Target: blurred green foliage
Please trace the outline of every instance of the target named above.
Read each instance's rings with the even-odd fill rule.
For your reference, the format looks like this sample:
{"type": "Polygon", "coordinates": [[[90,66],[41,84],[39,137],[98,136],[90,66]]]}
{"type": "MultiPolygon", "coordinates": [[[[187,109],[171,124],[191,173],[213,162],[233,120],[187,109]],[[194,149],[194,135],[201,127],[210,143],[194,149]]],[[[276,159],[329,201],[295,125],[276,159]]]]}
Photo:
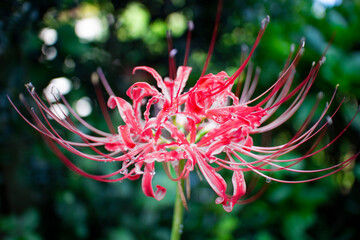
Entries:
{"type": "MultiPolygon", "coordinates": [[[[193,20],[195,27],[193,34],[189,64],[194,68],[187,86],[192,86],[200,75],[209,45],[216,11],[216,1],[155,0],[147,1],[54,0],[50,1],[6,0],[0,2],[0,152],[0,239],[169,239],[175,188],[159,168],[156,180],[168,188],[167,196],[160,202],[144,196],[141,190],[140,181],[105,184],[80,177],[63,166],[36,132],[26,124],[10,105],[6,97],[7,93],[19,107],[17,95],[25,90],[24,84],[31,81],[38,90],[45,88],[52,78],[65,77],[71,80],[73,90],[65,96],[73,106],[83,96],[90,97],[93,111],[85,120],[105,131],[106,125],[98,106],[91,82],[91,75],[100,65],[115,93],[123,97],[128,87],[136,80],[144,81],[143,76],[131,76],[134,66],[147,65],[157,69],[162,76],[167,76],[167,55],[166,32],[169,28],[173,33],[174,47],[178,49],[177,62],[182,63],[186,39],[186,20],[193,20]],[[51,30],[46,38],[41,34],[44,29],[51,30]]],[[[308,100],[290,122],[272,135],[264,135],[266,142],[285,143],[299,127],[299,123],[306,117],[316,95],[320,91],[324,92],[325,98],[322,107],[330,99],[336,84],[340,84],[337,103],[346,95],[345,103],[329,131],[327,142],[342,130],[356,110],[356,99],[360,99],[360,1],[344,0],[333,6],[328,6],[320,1],[255,0],[251,1],[225,1],[216,46],[208,71],[214,73],[224,70],[231,74],[240,63],[241,50],[244,45],[252,46],[260,26],[260,20],[267,15],[271,15],[271,21],[262,39],[253,59],[254,64],[262,69],[259,92],[272,84],[280,72],[289,52],[292,43],[298,43],[303,35],[307,39],[306,50],[298,69],[297,82],[306,77],[312,62],[318,60],[335,32],[335,37],[326,55],[327,59],[319,74],[308,100]]],[[[265,179],[258,179],[260,185],[268,184],[268,190],[254,203],[236,206],[232,213],[227,213],[219,206],[214,203],[215,195],[206,182],[200,182],[196,174],[192,176],[192,196],[189,202],[189,211],[185,213],[183,239],[254,239],[258,240],[287,239],[301,240],[310,239],[353,239],[360,234],[357,224],[360,214],[360,166],[357,162],[335,175],[313,183],[293,185],[274,183],[265,184],[265,179]]],[[[360,134],[360,121],[359,116],[345,135],[327,151],[308,160],[300,167],[309,169],[330,166],[349,157],[359,150],[360,134]]],[[[111,165],[93,165],[72,156],[75,161],[91,170],[106,171],[111,165]]],[[[291,174],[277,173],[276,177],[291,179],[304,179],[310,177],[291,174]]],[[[120,124],[119,116],[113,113],[115,123],[120,124]]]]}

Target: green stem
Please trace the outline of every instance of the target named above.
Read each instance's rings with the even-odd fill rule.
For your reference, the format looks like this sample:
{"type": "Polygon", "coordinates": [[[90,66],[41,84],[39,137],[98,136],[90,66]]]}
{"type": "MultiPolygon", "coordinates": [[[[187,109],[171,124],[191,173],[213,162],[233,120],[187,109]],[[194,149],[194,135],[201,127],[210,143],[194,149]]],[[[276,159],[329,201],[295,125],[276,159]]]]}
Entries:
{"type": "Polygon", "coordinates": [[[176,192],[176,197],[175,201],[172,226],[171,235],[171,240],[180,240],[183,229],[183,223],[182,225],[183,220],[184,210],[183,204],[181,200],[179,189],[178,186],[176,192]]]}

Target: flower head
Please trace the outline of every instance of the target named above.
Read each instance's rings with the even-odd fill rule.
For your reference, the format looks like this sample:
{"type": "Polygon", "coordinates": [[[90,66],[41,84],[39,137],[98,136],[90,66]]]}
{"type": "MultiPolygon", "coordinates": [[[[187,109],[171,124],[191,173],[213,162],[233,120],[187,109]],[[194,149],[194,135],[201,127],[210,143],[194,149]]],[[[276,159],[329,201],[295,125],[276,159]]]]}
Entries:
{"type": "MultiPolygon", "coordinates": [[[[327,115],[334,96],[330,100],[320,116],[312,126],[308,126],[315,112],[320,96],[305,122],[291,140],[284,144],[270,147],[256,146],[253,141],[254,135],[270,131],[285,123],[301,106],[308,93],[325,58],[323,57],[312,66],[307,77],[295,87],[292,86],[296,67],[303,53],[304,41],[300,43],[297,51],[292,51],[284,68],[279,77],[272,86],[259,96],[252,98],[259,76],[257,69],[252,79],[253,68],[249,61],[266,28],[269,21],[268,17],[263,20],[260,32],[251,51],[237,71],[230,76],[224,71],[214,74],[204,74],[214,45],[215,37],[213,38],[203,73],[194,86],[185,91],[184,90],[192,68],[187,66],[188,47],[183,67],[179,66],[175,74],[174,50],[169,49],[170,76],[163,79],[152,67],[142,66],[134,68],[133,73],[144,70],[155,79],[157,88],[145,82],[134,83],[126,92],[131,101],[116,97],[106,81],[102,72],[98,71],[101,80],[109,96],[107,106],[112,109],[117,109],[124,123],[110,133],[104,132],[94,127],[77,115],[61,94],[59,99],[67,108],[73,117],[59,117],[63,112],[51,110],[52,103],[45,104],[38,95],[31,84],[26,85],[28,91],[36,103],[40,114],[36,114],[33,108],[29,108],[23,97],[21,97],[33,118],[34,123],[26,119],[14,105],[14,107],[25,120],[45,137],[51,147],[64,164],[74,171],[82,175],[99,181],[110,182],[120,181],[124,179],[142,179],[142,189],[145,195],[160,200],[165,196],[166,189],[158,185],[154,192],[152,180],[155,175],[155,168],[161,162],[170,179],[177,181],[189,178],[192,171],[197,168],[217,195],[216,204],[222,204],[226,211],[231,211],[247,191],[243,172],[252,171],[264,177],[269,181],[290,182],[272,177],[269,172],[283,170],[303,173],[328,171],[318,177],[297,182],[312,181],[332,174],[347,166],[358,154],[339,164],[324,169],[314,170],[299,170],[291,167],[325,149],[341,136],[344,130],[328,144],[315,151],[318,140],[309,151],[301,157],[284,159],[284,156],[310,140],[320,139],[330,122],[322,121],[327,115]],[[83,158],[95,161],[122,163],[118,170],[102,175],[91,174],[78,167],[61,152],[58,145],[83,158]],[[64,139],[54,126],[54,121],[67,130],[79,136],[82,141],[76,142],[64,139]],[[237,79],[247,66],[247,75],[241,95],[237,95],[232,92],[237,79]],[[227,170],[232,172],[232,195],[227,192],[228,184],[220,173],[227,170]],[[270,118],[283,105],[288,107],[275,119],[270,118]],[[76,126],[73,119],[86,128],[86,133],[76,126]],[[80,150],[85,147],[90,149],[93,153],[80,150]]],[[[218,24],[218,19],[214,29],[215,35],[218,24]]],[[[190,34],[193,27],[190,23],[190,34]]]]}

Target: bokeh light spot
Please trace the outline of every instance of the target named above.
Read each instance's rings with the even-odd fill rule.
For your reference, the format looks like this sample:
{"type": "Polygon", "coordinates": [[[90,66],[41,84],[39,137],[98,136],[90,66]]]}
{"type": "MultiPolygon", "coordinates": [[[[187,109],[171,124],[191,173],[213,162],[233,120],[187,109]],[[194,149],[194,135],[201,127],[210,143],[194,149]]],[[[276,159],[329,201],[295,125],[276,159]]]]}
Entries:
{"type": "Polygon", "coordinates": [[[148,10],[140,3],[130,3],[123,12],[120,17],[120,22],[121,24],[117,35],[120,40],[135,39],[141,38],[147,32],[150,19],[150,15],[148,10]]]}
{"type": "Polygon", "coordinates": [[[167,21],[169,29],[171,29],[173,36],[180,36],[184,33],[187,28],[187,21],[184,15],[180,13],[176,12],[171,14],[167,17],[167,21]]]}
{"type": "Polygon", "coordinates": [[[55,44],[58,38],[58,35],[56,30],[51,28],[43,28],[40,32],[39,37],[44,43],[45,44],[49,46],[55,44]]]}
{"type": "Polygon", "coordinates": [[[55,99],[58,98],[60,94],[63,95],[69,93],[72,88],[72,84],[70,80],[68,78],[64,77],[58,77],[60,78],[55,78],[51,80],[49,84],[44,90],[44,94],[49,100],[53,102],[57,100],[55,99]]]}
{"type": "Polygon", "coordinates": [[[88,41],[92,41],[101,39],[104,33],[104,27],[102,22],[99,18],[95,17],[91,17],[87,18],[81,19],[76,22],[75,28],[75,32],[78,37],[84,40],[88,41]]]}
{"type": "Polygon", "coordinates": [[[92,110],[91,101],[88,97],[83,97],[76,102],[75,107],[76,112],[82,117],[85,117],[91,114],[92,110]]]}

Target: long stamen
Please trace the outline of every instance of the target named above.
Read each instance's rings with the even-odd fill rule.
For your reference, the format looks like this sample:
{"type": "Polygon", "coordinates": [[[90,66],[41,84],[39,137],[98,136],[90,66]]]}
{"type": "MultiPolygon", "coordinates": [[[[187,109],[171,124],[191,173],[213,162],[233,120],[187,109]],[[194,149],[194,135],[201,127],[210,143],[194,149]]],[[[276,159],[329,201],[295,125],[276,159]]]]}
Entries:
{"type": "Polygon", "coordinates": [[[175,60],[175,56],[176,52],[174,52],[172,40],[172,35],[170,29],[169,31],[168,29],[166,37],[167,36],[168,49],[168,53],[169,71],[169,76],[171,80],[173,80],[175,79],[176,65],[175,60]]]}
{"type": "MultiPolygon", "coordinates": [[[[241,86],[244,78],[244,74],[243,72],[239,75],[238,80],[236,87],[235,95],[239,97],[240,97],[241,86]]],[[[241,48],[241,52],[240,67],[246,59],[248,51],[248,47],[246,45],[242,45],[241,48]]]]}
{"type": "Polygon", "coordinates": [[[186,42],[186,48],[185,53],[183,66],[187,66],[187,63],[189,55],[191,40],[192,31],[194,30],[194,25],[193,21],[188,21],[188,30],[186,42]]]}
{"type": "Polygon", "coordinates": [[[209,48],[207,57],[201,74],[200,77],[204,76],[211,58],[212,53],[215,45],[216,38],[218,31],[221,15],[223,3],[223,0],[218,0],[217,10],[215,22],[211,40],[209,48]]]}
{"type": "MultiPolygon", "coordinates": [[[[96,75],[96,73],[94,73],[92,74],[91,79],[93,85],[95,89],[96,96],[98,100],[98,102],[100,106],[101,111],[105,119],[107,125],[109,129],[112,134],[116,134],[116,132],[109,115],[108,109],[101,90],[99,84],[99,77],[102,79],[105,79],[104,75],[101,69],[99,67],[98,72],[100,74],[96,75]]],[[[111,92],[110,93],[110,94],[114,94],[111,90],[110,88],[106,90],[111,92]]],[[[105,82],[102,80],[103,84],[105,82]]],[[[107,88],[105,84],[105,88],[107,88]]],[[[106,83],[108,82],[106,81],[105,81],[106,83]]]]}

